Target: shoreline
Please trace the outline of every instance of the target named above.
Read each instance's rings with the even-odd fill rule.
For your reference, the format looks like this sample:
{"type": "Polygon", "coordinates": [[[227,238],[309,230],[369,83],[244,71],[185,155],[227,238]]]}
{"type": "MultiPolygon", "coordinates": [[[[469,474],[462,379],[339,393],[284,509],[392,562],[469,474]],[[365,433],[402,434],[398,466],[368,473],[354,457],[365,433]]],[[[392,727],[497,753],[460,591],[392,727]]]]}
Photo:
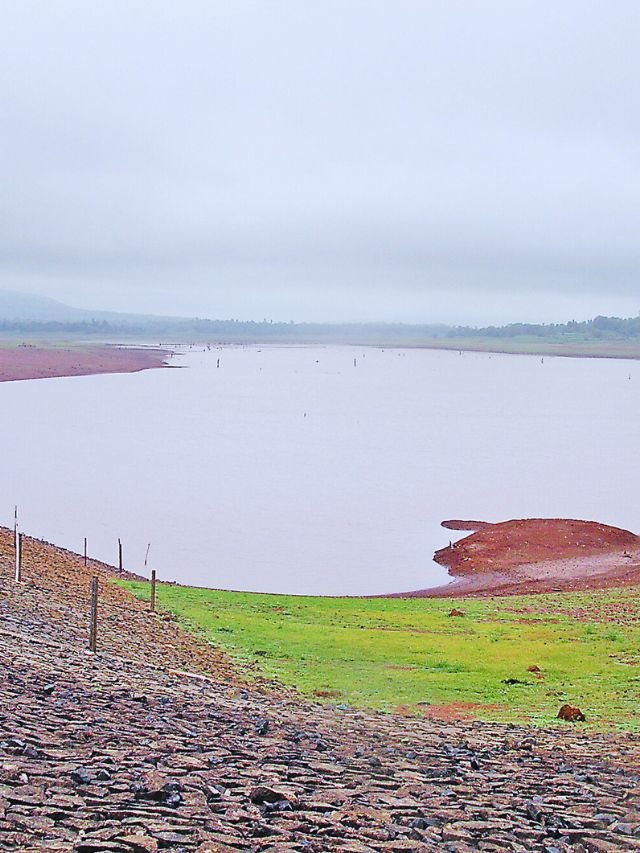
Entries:
{"type": "MultiPolygon", "coordinates": [[[[468,522],[442,523],[450,529],[475,529],[473,533],[436,553],[436,562],[447,565],[443,555],[451,555],[448,568],[451,581],[447,584],[410,591],[365,595],[312,596],[278,592],[257,592],[249,590],[230,590],[183,583],[169,579],[158,579],[159,583],[178,587],[266,596],[280,596],[325,599],[447,598],[451,599],[538,595],[560,592],[590,591],[640,586],[640,536],[621,529],[592,522],[562,519],[522,519],[494,524],[486,522],[468,522]],[[566,536],[567,529],[572,529],[580,535],[591,534],[591,542],[575,541],[558,545],[557,538],[566,536]],[[535,529],[549,538],[545,546],[548,553],[541,559],[538,544],[530,533],[535,529]],[[472,552],[489,537],[493,548],[491,558],[472,552]],[[514,553],[513,542],[519,538],[521,549],[514,553]]],[[[149,582],[149,578],[132,569],[122,569],[89,556],[88,565],[104,577],[149,582]]],[[[57,558],[78,563],[83,559],[81,553],[34,536],[27,536],[28,542],[48,551],[55,563],[57,558]]],[[[8,541],[13,532],[3,525],[0,529],[0,543],[8,541]]]]}
{"type": "Polygon", "coordinates": [[[125,346],[114,344],[96,344],[70,345],[61,347],[21,343],[13,346],[0,346],[0,382],[106,374],[142,372],[142,370],[169,367],[166,362],[172,355],[170,350],[158,347],[132,346],[125,346]]]}
{"type": "Polygon", "coordinates": [[[467,339],[449,339],[391,344],[362,344],[368,346],[404,349],[423,349],[459,352],[466,352],[503,355],[519,355],[551,357],[640,360],[640,344],[615,341],[608,341],[601,344],[594,342],[575,343],[541,342],[514,343],[510,345],[500,339],[489,339],[478,341],[467,339]]]}
{"type": "MultiPolygon", "coordinates": [[[[259,339],[227,339],[195,338],[191,340],[177,340],[166,349],[164,344],[143,343],[141,336],[133,337],[131,343],[120,337],[111,342],[98,341],[94,343],[84,338],[31,338],[27,335],[21,338],[0,336],[0,355],[9,351],[42,350],[49,354],[66,349],[76,353],[117,349],[147,352],[153,351],[170,353],[172,345],[183,347],[194,346],[208,346],[216,348],[235,347],[285,347],[289,348],[330,347],[362,347],[375,349],[428,350],[495,355],[533,356],[587,359],[640,360],[640,341],[624,340],[570,342],[492,338],[440,338],[404,340],[391,339],[379,341],[362,339],[338,340],[310,339],[292,341],[285,338],[270,340],[259,339]]],[[[15,378],[45,378],[24,376],[15,378]]]]}
{"type": "MultiPolygon", "coordinates": [[[[155,345],[116,343],[82,343],[68,342],[58,345],[50,343],[4,342],[0,341],[0,382],[138,372],[143,370],[174,367],[166,362],[174,355],[172,349],[155,345]]],[[[419,343],[361,344],[376,348],[382,346],[394,349],[415,349],[468,352],[482,354],[540,356],[574,358],[599,358],[625,360],[640,360],[640,347],[613,346],[610,342],[600,345],[533,344],[513,347],[501,342],[476,343],[468,341],[430,341],[419,343]]],[[[301,344],[297,341],[296,346],[327,346],[332,344],[301,344]]],[[[246,347],[246,343],[237,342],[230,345],[246,347]]],[[[222,347],[230,344],[215,344],[222,347]]],[[[274,347],[283,345],[275,342],[274,347]]]]}

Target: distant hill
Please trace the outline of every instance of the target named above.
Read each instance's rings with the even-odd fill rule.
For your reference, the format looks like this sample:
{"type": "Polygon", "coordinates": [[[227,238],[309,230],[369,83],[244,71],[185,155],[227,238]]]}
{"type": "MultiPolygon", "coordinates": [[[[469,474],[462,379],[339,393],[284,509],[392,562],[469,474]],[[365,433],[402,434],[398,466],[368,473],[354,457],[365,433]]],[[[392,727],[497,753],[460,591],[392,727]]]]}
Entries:
{"type": "Polygon", "coordinates": [[[404,324],[374,323],[346,323],[328,324],[188,318],[89,310],[72,307],[53,299],[33,294],[22,294],[9,291],[0,291],[0,333],[12,336],[49,336],[80,337],[95,336],[109,339],[144,338],[168,341],[199,341],[241,343],[307,343],[418,344],[426,338],[441,338],[450,328],[441,324],[416,326],[404,324]]]}
{"type": "Polygon", "coordinates": [[[115,323],[138,323],[152,318],[147,315],[131,314],[109,311],[92,310],[73,307],[52,298],[36,294],[28,294],[5,290],[0,290],[0,322],[19,322],[24,321],[40,323],[85,323],[93,321],[115,323]]]}
{"type": "Polygon", "coordinates": [[[0,320],[13,321],[28,320],[42,322],[56,321],[61,322],[71,322],[84,319],[85,312],[81,309],[74,308],[50,298],[33,294],[26,294],[0,290],[0,320]]]}
{"type": "Polygon", "coordinates": [[[11,323],[17,323],[24,321],[39,323],[89,323],[93,321],[115,323],[138,323],[153,319],[151,315],[130,314],[110,311],[106,311],[82,309],[71,306],[49,297],[36,294],[21,293],[8,290],[0,290],[0,322],[11,323]]]}

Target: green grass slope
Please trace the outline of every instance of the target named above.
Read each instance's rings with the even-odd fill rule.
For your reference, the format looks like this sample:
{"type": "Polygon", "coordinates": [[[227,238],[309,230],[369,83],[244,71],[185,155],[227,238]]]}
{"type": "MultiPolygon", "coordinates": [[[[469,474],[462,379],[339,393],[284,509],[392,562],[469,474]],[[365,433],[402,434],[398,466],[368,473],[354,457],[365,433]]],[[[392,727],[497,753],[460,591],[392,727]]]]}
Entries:
{"type": "MultiPolygon", "coordinates": [[[[478,719],[543,724],[554,723],[559,708],[565,702],[578,705],[587,716],[586,726],[640,730],[637,713],[640,702],[640,616],[639,591],[629,590],[539,596],[457,600],[322,598],[228,592],[170,585],[158,585],[158,607],[173,612],[184,625],[227,651],[246,672],[277,679],[314,699],[376,709],[441,716],[464,714],[478,719]],[[465,611],[463,616],[448,616],[453,607],[465,611]]],[[[149,583],[122,582],[138,598],[149,599],[149,583]]]]}

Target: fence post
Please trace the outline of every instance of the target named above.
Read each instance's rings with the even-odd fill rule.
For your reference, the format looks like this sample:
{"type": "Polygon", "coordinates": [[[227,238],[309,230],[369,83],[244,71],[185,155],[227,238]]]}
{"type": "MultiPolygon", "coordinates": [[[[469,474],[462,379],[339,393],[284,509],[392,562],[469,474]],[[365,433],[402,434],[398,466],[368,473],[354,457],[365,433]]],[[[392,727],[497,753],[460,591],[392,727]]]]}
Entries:
{"type": "Polygon", "coordinates": [[[19,583],[21,580],[21,571],[22,549],[22,533],[19,532],[16,526],[15,537],[15,581],[19,583]]]}
{"type": "Polygon", "coordinates": [[[94,576],[91,582],[90,613],[89,647],[90,651],[95,652],[97,645],[97,627],[98,605],[98,577],[94,576]]]}
{"type": "Polygon", "coordinates": [[[86,568],[87,564],[87,537],[84,537],[84,565],[86,568]]]}
{"type": "Polygon", "coordinates": [[[119,570],[122,571],[123,567],[123,561],[122,544],[120,538],[118,540],[118,552],[119,566],[119,570]]]}
{"type": "Polygon", "coordinates": [[[151,589],[150,608],[152,612],[155,612],[156,606],[156,570],[151,570],[151,589]]]}

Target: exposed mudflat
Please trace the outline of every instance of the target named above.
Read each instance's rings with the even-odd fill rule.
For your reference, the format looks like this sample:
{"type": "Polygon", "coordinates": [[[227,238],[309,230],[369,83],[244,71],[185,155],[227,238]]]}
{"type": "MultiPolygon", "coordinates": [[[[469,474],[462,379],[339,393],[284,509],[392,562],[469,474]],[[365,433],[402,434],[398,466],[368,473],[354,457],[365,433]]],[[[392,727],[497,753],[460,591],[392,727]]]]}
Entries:
{"type": "Polygon", "coordinates": [[[11,347],[0,347],[0,382],[4,381],[113,373],[125,373],[165,366],[165,362],[169,355],[167,351],[150,347],[124,347],[109,345],[101,345],[62,347],[45,347],[24,344],[11,347]]]}
{"type": "Polygon", "coordinates": [[[447,567],[454,580],[450,585],[408,593],[412,596],[504,595],[519,593],[541,593],[554,591],[599,589],[640,583],[640,537],[629,531],[595,522],[569,519],[520,519],[493,524],[475,521],[445,521],[442,526],[456,530],[475,530],[470,535],[436,552],[434,556],[435,561],[447,567]]]}

